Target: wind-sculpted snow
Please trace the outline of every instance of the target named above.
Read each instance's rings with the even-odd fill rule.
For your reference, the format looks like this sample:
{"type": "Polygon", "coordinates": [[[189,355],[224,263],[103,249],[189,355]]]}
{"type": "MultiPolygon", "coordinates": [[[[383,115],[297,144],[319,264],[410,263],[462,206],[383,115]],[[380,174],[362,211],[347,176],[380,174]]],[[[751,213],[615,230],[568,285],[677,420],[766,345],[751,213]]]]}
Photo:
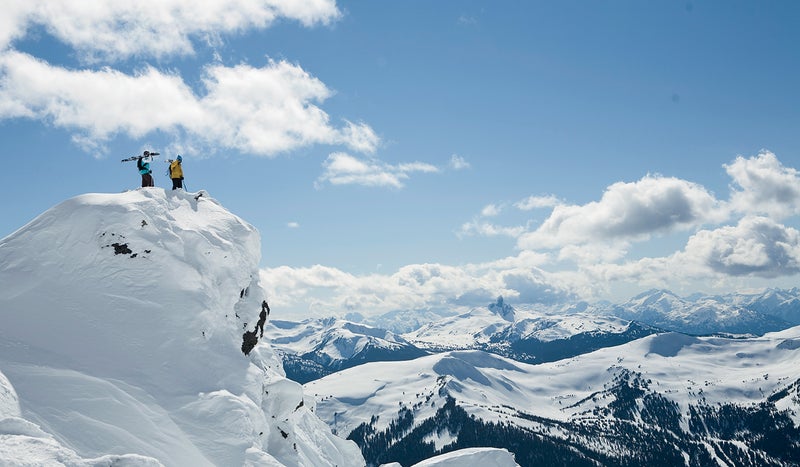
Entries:
{"type": "Polygon", "coordinates": [[[4,374],[0,373],[0,420],[9,417],[19,417],[21,414],[18,399],[16,392],[4,374]]]}
{"type": "Polygon", "coordinates": [[[778,345],[778,348],[782,349],[793,350],[800,349],[800,339],[796,338],[794,339],[787,339],[782,342],[778,345]]]}
{"type": "MultiPolygon", "coordinates": [[[[84,458],[57,440],[38,425],[23,418],[16,390],[4,374],[0,372],[0,465],[11,467],[16,466],[62,465],[67,466],[77,466],[124,465],[132,467],[160,467],[164,465],[156,459],[151,457],[132,454],[120,455],[107,455],[92,459],[84,458]]],[[[62,386],[56,386],[57,382],[50,380],[35,389],[43,391],[62,391],[62,386]]],[[[78,429],[78,426],[71,426],[67,429],[78,429]]],[[[80,400],[86,400],[83,394],[80,400]]],[[[39,371],[47,372],[40,367],[39,371]]],[[[70,413],[64,413],[68,418],[70,413]]]]}
{"type": "Polygon", "coordinates": [[[411,467],[460,467],[469,466],[492,467],[514,467],[519,465],[514,460],[513,454],[504,449],[484,448],[470,448],[456,451],[425,460],[415,464],[411,467]]]}
{"type": "Polygon", "coordinates": [[[701,342],[698,338],[678,333],[666,333],[655,336],[650,339],[650,352],[657,354],[663,357],[673,357],[677,356],[679,352],[689,345],[695,344],[701,342]]]}
{"type": "Polygon", "coordinates": [[[241,361],[234,365],[219,351],[206,351],[207,360],[186,358],[182,351],[193,344],[206,349],[223,346],[236,331],[233,313],[240,289],[249,285],[258,265],[260,242],[255,229],[229,213],[209,197],[195,201],[189,194],[155,189],[112,195],[93,194],[74,198],[56,206],[1,242],[0,251],[1,276],[5,292],[0,300],[7,318],[2,331],[6,336],[59,355],[77,369],[90,367],[97,376],[134,379],[148,390],[159,392],[178,392],[198,388],[229,373],[246,371],[247,362],[241,361]],[[106,248],[111,238],[122,239],[138,256],[118,255],[106,248]]]}
{"type": "Polygon", "coordinates": [[[103,459],[104,464],[185,466],[224,465],[363,465],[365,461],[354,444],[337,437],[311,412],[315,402],[306,399],[300,385],[285,378],[280,362],[270,346],[260,342],[247,358],[240,350],[244,328],[254,328],[265,292],[259,283],[260,239],[257,231],[206,194],[198,198],[189,193],[152,188],[117,194],[89,194],[70,199],[51,209],[0,242],[0,375],[0,428],[21,433],[0,437],[0,465],[39,465],[62,457],[67,465],[98,465],[85,460],[103,459]],[[34,443],[46,447],[27,458],[23,448],[34,443]]]}
{"type": "Polygon", "coordinates": [[[437,374],[443,376],[451,376],[460,381],[472,380],[474,382],[481,385],[487,386],[492,385],[490,381],[480,370],[461,359],[449,356],[441,359],[432,366],[432,370],[437,374]]]}

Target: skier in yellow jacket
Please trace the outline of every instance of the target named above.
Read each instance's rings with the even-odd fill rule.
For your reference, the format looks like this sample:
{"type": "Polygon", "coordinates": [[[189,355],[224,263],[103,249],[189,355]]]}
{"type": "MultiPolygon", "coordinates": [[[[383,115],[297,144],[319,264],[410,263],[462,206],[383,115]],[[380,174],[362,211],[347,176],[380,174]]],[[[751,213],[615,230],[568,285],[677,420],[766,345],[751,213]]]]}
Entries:
{"type": "Polygon", "coordinates": [[[181,164],[182,158],[179,154],[176,159],[177,160],[172,161],[169,167],[170,179],[171,177],[173,185],[172,189],[174,190],[179,188],[183,188],[182,184],[183,178],[183,173],[181,164]]]}

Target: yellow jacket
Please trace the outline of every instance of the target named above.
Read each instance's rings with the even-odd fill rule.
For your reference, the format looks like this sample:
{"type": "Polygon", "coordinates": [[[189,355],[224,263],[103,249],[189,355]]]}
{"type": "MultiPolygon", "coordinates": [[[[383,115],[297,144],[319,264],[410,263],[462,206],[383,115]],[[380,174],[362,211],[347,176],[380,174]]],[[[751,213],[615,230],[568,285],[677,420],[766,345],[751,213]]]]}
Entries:
{"type": "Polygon", "coordinates": [[[175,179],[179,178],[183,179],[183,173],[181,165],[177,160],[176,160],[171,163],[169,167],[170,173],[170,178],[175,179]]]}

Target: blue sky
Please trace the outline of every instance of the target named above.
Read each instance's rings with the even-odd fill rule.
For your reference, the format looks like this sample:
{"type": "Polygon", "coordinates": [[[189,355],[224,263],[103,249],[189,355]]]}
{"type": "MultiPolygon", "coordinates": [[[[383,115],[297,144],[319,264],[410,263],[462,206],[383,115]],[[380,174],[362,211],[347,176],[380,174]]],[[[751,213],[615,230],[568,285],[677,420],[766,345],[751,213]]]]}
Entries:
{"type": "MultiPolygon", "coordinates": [[[[9,234],[48,208],[79,193],[133,190],[140,182],[134,166],[118,160],[150,148],[170,157],[182,153],[188,191],[204,190],[260,230],[263,244],[262,277],[277,307],[292,317],[483,305],[501,293],[510,303],[555,301],[578,298],[622,300],[651,287],[668,287],[680,293],[722,293],[754,287],[794,287],[800,267],[798,144],[800,61],[800,7],[794,2],[655,2],[423,1],[381,2],[314,0],[231,1],[143,0],[130,5],[107,1],[10,1],[0,6],[0,135],[5,147],[0,184],[4,204],[0,236],[9,234]]],[[[156,163],[156,186],[170,187],[163,162],[156,163]]]]}

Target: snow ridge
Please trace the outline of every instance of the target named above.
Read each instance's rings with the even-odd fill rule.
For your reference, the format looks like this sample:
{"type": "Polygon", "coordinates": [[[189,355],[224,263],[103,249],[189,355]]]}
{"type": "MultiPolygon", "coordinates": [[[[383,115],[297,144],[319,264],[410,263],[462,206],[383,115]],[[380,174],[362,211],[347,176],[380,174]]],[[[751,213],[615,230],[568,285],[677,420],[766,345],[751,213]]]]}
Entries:
{"type": "Polygon", "coordinates": [[[313,412],[315,405],[299,384],[285,378],[279,358],[268,344],[260,343],[247,358],[240,350],[243,330],[254,326],[265,293],[259,282],[260,238],[255,228],[229,212],[210,196],[152,188],[145,188],[119,194],[89,194],[72,198],[52,208],[0,242],[0,384],[0,459],[4,465],[97,465],[97,459],[124,461],[126,465],[202,466],[207,465],[365,465],[357,446],[332,434],[313,412]]]}

